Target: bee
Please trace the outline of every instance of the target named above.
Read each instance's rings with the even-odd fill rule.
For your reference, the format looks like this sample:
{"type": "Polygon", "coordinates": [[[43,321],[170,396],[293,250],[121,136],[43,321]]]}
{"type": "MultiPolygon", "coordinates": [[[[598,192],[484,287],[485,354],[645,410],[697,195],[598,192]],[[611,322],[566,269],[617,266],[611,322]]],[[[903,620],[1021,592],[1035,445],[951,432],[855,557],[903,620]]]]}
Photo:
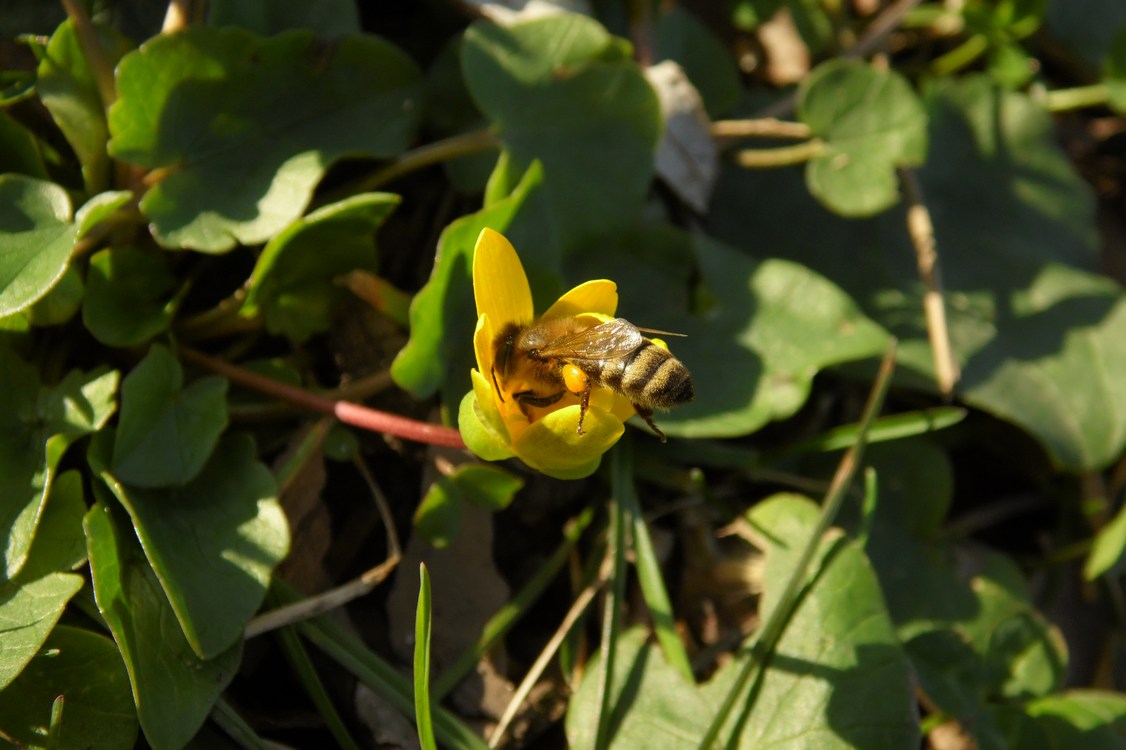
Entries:
{"type": "Polygon", "coordinates": [[[652,420],[653,410],[687,403],[694,398],[694,386],[688,369],[667,350],[644,336],[642,332],[669,335],[679,335],[637,327],[620,317],[594,326],[573,317],[561,316],[538,319],[530,324],[507,323],[494,339],[494,365],[492,375],[498,393],[502,393],[497,380],[527,387],[511,394],[524,414],[530,418],[528,407],[546,407],[556,403],[569,391],[581,397],[577,434],[583,434],[583,422],[594,386],[606,388],[628,398],[634,408],[664,443],[665,436],[652,420]]]}

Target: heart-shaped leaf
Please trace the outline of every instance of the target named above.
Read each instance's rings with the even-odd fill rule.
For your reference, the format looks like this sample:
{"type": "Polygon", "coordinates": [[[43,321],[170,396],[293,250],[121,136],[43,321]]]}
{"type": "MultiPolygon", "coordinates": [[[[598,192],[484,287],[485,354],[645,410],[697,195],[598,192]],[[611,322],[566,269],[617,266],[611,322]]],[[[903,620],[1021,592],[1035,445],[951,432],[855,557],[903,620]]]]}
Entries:
{"type": "Polygon", "coordinates": [[[48,292],[62,277],[67,267],[77,233],[77,226],[70,221],[71,205],[65,189],[50,182],[10,174],[0,176],[0,317],[11,315],[25,309],[48,292]]]}

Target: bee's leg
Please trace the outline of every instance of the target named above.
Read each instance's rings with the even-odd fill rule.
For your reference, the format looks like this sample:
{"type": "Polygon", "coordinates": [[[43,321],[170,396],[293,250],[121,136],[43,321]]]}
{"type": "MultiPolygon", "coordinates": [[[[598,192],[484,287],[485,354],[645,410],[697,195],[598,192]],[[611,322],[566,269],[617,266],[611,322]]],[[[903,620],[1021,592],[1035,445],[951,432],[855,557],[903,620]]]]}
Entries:
{"type": "Polygon", "coordinates": [[[528,412],[528,406],[546,407],[558,402],[564,394],[563,390],[548,396],[540,396],[531,390],[528,390],[513,394],[520,407],[523,414],[531,421],[531,416],[528,412]]]}
{"type": "Polygon", "coordinates": [[[588,382],[580,397],[580,410],[577,428],[577,434],[581,435],[584,434],[582,427],[585,415],[589,405],[589,401],[592,390],[593,384],[588,382]]]}
{"type": "Polygon", "coordinates": [[[660,430],[652,419],[653,409],[643,407],[635,403],[633,406],[637,414],[645,420],[648,425],[656,434],[662,443],[667,442],[665,434],[660,430]]]}

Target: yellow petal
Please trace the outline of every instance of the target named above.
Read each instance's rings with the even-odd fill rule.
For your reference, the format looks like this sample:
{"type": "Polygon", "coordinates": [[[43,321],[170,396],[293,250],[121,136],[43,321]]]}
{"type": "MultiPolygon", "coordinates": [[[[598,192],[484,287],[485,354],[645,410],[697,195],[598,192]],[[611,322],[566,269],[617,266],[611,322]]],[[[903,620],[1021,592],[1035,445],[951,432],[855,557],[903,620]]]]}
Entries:
{"type": "Polygon", "coordinates": [[[624,432],[623,422],[611,413],[601,409],[589,408],[584,419],[584,434],[577,434],[579,407],[574,405],[552,412],[529,426],[513,444],[513,451],[528,465],[552,475],[569,472],[586,466],[615,444],[624,432]]]}
{"type": "Polygon", "coordinates": [[[568,291],[545,312],[544,316],[573,316],[583,313],[598,313],[612,317],[615,314],[618,300],[615,282],[603,279],[585,282],[568,291]]]}
{"type": "Polygon", "coordinates": [[[477,399],[480,411],[485,420],[497,435],[510,440],[511,434],[508,424],[501,414],[497,407],[491,380],[476,370],[471,370],[471,376],[474,393],[477,399]]]}
{"type": "Polygon", "coordinates": [[[487,314],[495,326],[499,327],[510,321],[529,322],[534,314],[532,295],[524,270],[515,249],[505,237],[493,230],[486,228],[481,231],[476,244],[473,262],[473,284],[478,316],[487,314]]]}
{"type": "Polygon", "coordinates": [[[590,407],[596,407],[611,413],[623,422],[634,416],[635,410],[629,399],[608,389],[602,388],[596,388],[591,392],[590,407]]]}
{"type": "Polygon", "coordinates": [[[494,357],[493,341],[494,337],[494,330],[488,315],[479,315],[475,330],[473,342],[478,371],[487,377],[491,375],[493,369],[494,357]]]}

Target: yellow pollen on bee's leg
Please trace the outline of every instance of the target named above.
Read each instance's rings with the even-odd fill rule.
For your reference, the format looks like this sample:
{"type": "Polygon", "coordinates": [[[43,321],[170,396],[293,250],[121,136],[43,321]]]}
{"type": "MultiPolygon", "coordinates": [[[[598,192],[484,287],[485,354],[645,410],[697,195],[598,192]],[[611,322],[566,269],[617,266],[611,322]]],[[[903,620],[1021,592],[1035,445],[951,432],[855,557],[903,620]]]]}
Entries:
{"type": "Polygon", "coordinates": [[[575,365],[567,364],[562,368],[562,376],[565,387],[571,392],[575,394],[580,394],[587,390],[588,386],[588,379],[585,373],[575,365]]]}

